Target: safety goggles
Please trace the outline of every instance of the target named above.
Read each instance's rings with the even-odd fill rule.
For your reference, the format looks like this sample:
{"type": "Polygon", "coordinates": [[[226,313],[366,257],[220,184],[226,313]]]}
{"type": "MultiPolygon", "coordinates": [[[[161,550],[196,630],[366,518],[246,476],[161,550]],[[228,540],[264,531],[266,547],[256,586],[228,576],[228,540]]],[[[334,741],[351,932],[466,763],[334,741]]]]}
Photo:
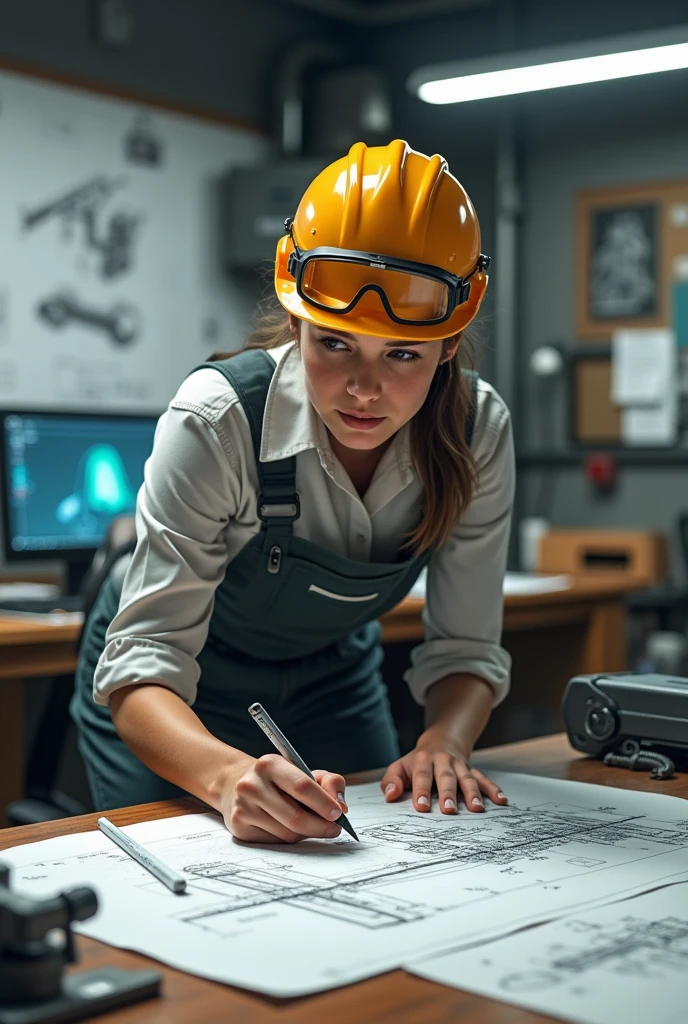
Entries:
{"type": "Polygon", "coordinates": [[[475,273],[488,269],[491,257],[480,254],[475,267],[464,279],[432,265],[360,251],[323,247],[302,251],[294,239],[292,218],[286,218],[285,227],[291,238],[293,250],[289,257],[287,271],[295,280],[297,292],[303,300],[318,309],[345,316],[357,307],[360,315],[379,316],[379,306],[373,296],[378,296],[388,317],[395,323],[412,326],[439,324],[449,319],[456,307],[467,301],[470,293],[470,279],[475,273]]]}

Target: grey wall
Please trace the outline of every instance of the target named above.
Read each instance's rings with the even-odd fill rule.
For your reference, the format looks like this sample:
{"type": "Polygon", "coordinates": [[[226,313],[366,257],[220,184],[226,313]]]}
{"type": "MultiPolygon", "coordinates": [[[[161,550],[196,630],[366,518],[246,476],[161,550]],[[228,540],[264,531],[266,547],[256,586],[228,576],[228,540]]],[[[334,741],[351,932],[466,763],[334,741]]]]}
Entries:
{"type": "Polygon", "coordinates": [[[135,35],[131,47],[124,51],[102,49],[92,40],[91,0],[0,0],[0,58],[11,58],[126,89],[230,117],[268,129],[272,119],[272,90],[276,70],[286,48],[310,37],[323,38],[337,30],[331,21],[302,9],[289,7],[283,0],[135,0],[135,35]]]}

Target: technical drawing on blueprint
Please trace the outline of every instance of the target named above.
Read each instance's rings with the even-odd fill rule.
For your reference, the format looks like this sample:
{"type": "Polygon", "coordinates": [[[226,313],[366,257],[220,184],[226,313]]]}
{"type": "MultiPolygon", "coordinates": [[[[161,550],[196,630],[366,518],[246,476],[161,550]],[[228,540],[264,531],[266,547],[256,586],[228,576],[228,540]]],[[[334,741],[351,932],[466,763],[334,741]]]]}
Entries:
{"type": "Polygon", "coordinates": [[[626,899],[523,931],[479,948],[448,953],[425,963],[405,966],[414,972],[430,979],[581,1024],[607,1024],[616,1020],[629,1024],[677,1024],[686,1020],[686,975],[688,971],[688,872],[681,881],[626,899]]]}
{"type": "Polygon", "coordinates": [[[276,995],[303,994],[350,982],[403,964],[412,949],[418,957],[456,947],[458,941],[474,944],[579,908],[648,889],[685,870],[688,851],[688,814],[684,800],[587,785],[493,772],[510,799],[510,807],[489,807],[484,815],[463,811],[455,816],[417,813],[409,800],[386,805],[377,784],[348,789],[349,816],[362,842],[357,845],[345,835],[331,842],[309,840],[295,846],[257,846],[235,842],[215,815],[193,815],[130,826],[129,833],[189,878],[185,897],[174,896],[98,832],[58,838],[8,851],[1,857],[15,867],[12,884],[37,893],[72,884],[93,884],[101,896],[102,910],[80,930],[111,944],[133,948],[193,973],[276,995]]]}

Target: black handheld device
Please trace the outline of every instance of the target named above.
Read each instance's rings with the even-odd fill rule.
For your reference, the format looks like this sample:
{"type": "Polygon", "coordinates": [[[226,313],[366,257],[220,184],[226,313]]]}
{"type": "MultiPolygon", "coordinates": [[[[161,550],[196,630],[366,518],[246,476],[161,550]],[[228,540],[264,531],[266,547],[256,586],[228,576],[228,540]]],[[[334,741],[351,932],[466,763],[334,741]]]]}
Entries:
{"type": "Polygon", "coordinates": [[[667,778],[674,772],[674,761],[688,766],[688,679],[660,674],[625,673],[578,675],[568,682],[562,702],[562,715],[570,743],[575,749],[604,759],[607,764],[632,768],[652,768],[652,778],[667,778]]]}

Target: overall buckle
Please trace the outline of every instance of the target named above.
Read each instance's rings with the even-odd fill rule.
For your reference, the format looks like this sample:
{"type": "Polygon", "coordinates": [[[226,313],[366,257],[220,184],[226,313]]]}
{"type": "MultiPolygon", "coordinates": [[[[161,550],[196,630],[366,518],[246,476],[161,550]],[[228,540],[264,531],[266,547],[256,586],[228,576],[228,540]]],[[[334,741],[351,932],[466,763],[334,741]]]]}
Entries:
{"type": "Polygon", "coordinates": [[[299,494],[294,494],[285,501],[265,501],[262,491],[258,496],[257,503],[257,513],[260,520],[267,523],[270,520],[279,519],[287,521],[291,523],[298,519],[301,513],[299,494]]]}

